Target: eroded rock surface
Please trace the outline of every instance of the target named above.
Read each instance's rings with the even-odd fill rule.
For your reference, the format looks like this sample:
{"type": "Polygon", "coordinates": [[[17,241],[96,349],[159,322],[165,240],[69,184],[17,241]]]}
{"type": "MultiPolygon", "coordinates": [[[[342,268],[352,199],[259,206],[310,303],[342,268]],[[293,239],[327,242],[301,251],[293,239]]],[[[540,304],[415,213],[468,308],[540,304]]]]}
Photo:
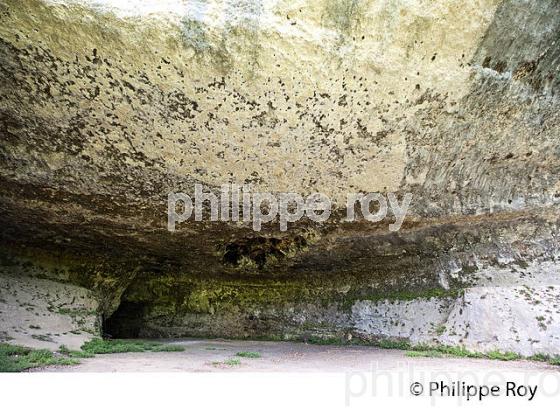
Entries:
{"type": "Polygon", "coordinates": [[[186,1],[140,2],[81,1],[1,0],[0,5],[0,238],[10,266],[46,266],[66,272],[68,282],[93,292],[106,331],[122,336],[212,336],[295,339],[315,337],[374,341],[380,338],[463,345],[474,350],[504,349],[526,354],[559,352],[559,298],[560,114],[558,96],[560,53],[560,6],[557,1],[491,0],[458,3],[453,1],[186,1]],[[186,222],[174,234],[166,231],[168,192],[192,193],[197,182],[216,192],[223,183],[251,184],[256,191],[325,193],[338,210],[322,225],[303,221],[280,233],[276,222],[255,233],[248,223],[186,222]],[[411,208],[400,232],[389,232],[386,225],[342,220],[347,192],[413,193],[411,208]]]}
{"type": "Polygon", "coordinates": [[[71,349],[79,349],[84,342],[99,334],[100,330],[100,325],[98,312],[99,304],[93,292],[67,282],[63,276],[49,277],[47,271],[29,263],[21,265],[4,260],[0,272],[0,341],[6,341],[38,348],[44,348],[55,350],[63,345],[71,349]]]}

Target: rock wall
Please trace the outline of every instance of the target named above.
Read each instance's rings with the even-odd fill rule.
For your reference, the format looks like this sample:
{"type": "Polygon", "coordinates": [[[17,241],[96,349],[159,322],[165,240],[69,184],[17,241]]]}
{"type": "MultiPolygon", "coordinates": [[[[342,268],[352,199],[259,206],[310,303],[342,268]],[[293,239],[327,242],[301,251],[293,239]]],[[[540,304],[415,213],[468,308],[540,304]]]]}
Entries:
{"type": "Polygon", "coordinates": [[[16,260],[3,256],[0,268],[0,341],[38,348],[57,350],[63,345],[70,349],[79,349],[82,344],[93,337],[100,336],[101,322],[98,314],[99,308],[98,300],[90,290],[71,284],[65,274],[57,267],[34,264],[27,260],[16,260]]]}
{"type": "MultiPolygon", "coordinates": [[[[474,350],[504,349],[526,354],[560,352],[558,325],[560,166],[559,116],[560,6],[556,0],[404,1],[141,1],[0,0],[0,242],[6,254],[40,265],[45,260],[68,273],[67,282],[93,292],[106,331],[125,336],[213,336],[294,339],[318,338],[405,339],[415,343],[462,344],[474,350]],[[282,233],[273,222],[257,233],[246,223],[186,222],[174,234],[166,231],[168,192],[192,193],[197,182],[216,192],[223,183],[251,184],[256,191],[309,193],[322,192],[333,200],[336,210],[326,223],[301,221],[282,233]],[[413,193],[411,208],[400,232],[389,232],[386,223],[343,222],[344,200],[350,192],[413,193]]],[[[8,265],[5,281],[15,277],[8,265]]]]}

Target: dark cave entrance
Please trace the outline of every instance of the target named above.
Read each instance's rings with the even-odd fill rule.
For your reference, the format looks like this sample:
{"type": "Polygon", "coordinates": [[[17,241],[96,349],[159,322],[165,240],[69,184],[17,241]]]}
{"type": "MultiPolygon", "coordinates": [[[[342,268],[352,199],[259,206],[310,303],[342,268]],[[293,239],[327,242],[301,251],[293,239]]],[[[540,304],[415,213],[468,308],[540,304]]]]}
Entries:
{"type": "Polygon", "coordinates": [[[121,339],[138,338],[142,336],[141,331],[144,324],[143,320],[145,309],[145,304],[134,302],[123,301],[112,315],[103,321],[103,338],[117,338],[121,339]]]}

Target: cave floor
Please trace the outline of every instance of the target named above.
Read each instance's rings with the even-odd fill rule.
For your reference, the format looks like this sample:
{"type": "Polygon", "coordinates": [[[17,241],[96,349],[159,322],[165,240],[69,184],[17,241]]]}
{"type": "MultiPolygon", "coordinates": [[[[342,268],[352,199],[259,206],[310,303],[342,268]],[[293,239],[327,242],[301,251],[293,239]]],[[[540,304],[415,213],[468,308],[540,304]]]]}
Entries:
{"type": "Polygon", "coordinates": [[[56,372],[364,372],[381,371],[396,375],[415,372],[434,374],[445,374],[450,372],[480,375],[486,375],[492,372],[522,376],[532,375],[541,377],[549,372],[558,375],[560,368],[544,363],[524,360],[510,361],[458,358],[407,357],[405,351],[362,346],[328,346],[286,342],[226,340],[221,339],[203,340],[182,339],[165,341],[183,346],[185,350],[181,352],[154,352],[107,354],[88,359],[82,359],[79,365],[47,368],[39,371],[56,372]],[[259,354],[259,358],[240,357],[236,354],[240,352],[255,352],[259,354]]]}

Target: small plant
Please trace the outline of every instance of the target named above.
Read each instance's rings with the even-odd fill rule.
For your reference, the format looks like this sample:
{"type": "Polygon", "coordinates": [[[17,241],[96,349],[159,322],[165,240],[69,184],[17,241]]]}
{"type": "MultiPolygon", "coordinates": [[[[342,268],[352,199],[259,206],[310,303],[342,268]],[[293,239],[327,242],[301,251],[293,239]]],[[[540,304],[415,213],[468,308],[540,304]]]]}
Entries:
{"type": "Polygon", "coordinates": [[[241,362],[240,360],[235,358],[231,358],[224,361],[215,361],[211,363],[213,366],[220,367],[228,366],[229,367],[237,366],[241,364],[241,362]]]}
{"type": "Polygon", "coordinates": [[[237,366],[241,364],[241,361],[238,359],[233,358],[224,361],[224,364],[228,366],[237,366]]]}
{"type": "Polygon", "coordinates": [[[556,357],[551,358],[548,360],[549,364],[553,365],[560,366],[560,356],[556,356],[556,357]]]}
{"type": "Polygon", "coordinates": [[[71,351],[64,345],[60,345],[59,348],[59,353],[63,354],[67,354],[71,351]]]}
{"type": "Polygon", "coordinates": [[[539,353],[528,358],[530,360],[542,362],[546,362],[552,365],[555,365],[560,366],[560,356],[550,356],[546,354],[539,353]]]}
{"type": "Polygon", "coordinates": [[[549,356],[545,354],[540,353],[534,355],[529,358],[530,360],[542,362],[547,362],[551,359],[550,358],[549,356]]]}
{"type": "Polygon", "coordinates": [[[256,352],[246,351],[241,351],[243,352],[238,352],[237,351],[236,356],[246,358],[259,358],[261,357],[260,353],[256,352]]]}

